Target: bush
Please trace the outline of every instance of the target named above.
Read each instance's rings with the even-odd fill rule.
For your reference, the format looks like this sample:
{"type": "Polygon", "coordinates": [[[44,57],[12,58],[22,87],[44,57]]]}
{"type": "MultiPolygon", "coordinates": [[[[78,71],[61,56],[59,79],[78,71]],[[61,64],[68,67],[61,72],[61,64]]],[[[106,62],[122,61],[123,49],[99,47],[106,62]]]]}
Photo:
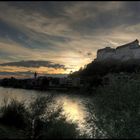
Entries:
{"type": "Polygon", "coordinates": [[[0,119],[0,123],[2,123],[10,126],[14,126],[18,128],[25,128],[28,123],[28,118],[27,118],[29,114],[24,105],[24,103],[19,102],[15,100],[10,100],[12,101],[8,104],[7,102],[1,109],[2,115],[0,119]]]}
{"type": "Polygon", "coordinates": [[[77,128],[76,124],[70,123],[69,123],[64,119],[66,118],[58,118],[60,119],[55,119],[54,121],[42,123],[45,124],[41,126],[43,127],[40,127],[41,132],[39,136],[36,138],[40,139],[53,138],[60,139],[73,138],[77,138],[81,136],[79,134],[81,133],[75,128],[77,128]]]}
{"type": "Polygon", "coordinates": [[[0,118],[0,134],[2,131],[4,132],[2,137],[6,138],[10,138],[13,137],[17,139],[19,133],[19,138],[25,138],[23,137],[34,139],[38,139],[43,138],[41,139],[52,138],[75,138],[80,137],[79,132],[76,128],[78,127],[75,124],[69,123],[66,120],[65,116],[62,116],[61,113],[62,109],[60,105],[54,109],[52,107],[53,101],[53,97],[51,96],[47,96],[49,97],[39,97],[26,108],[24,103],[13,100],[12,99],[10,103],[5,102],[4,106],[0,109],[2,114],[0,118]],[[13,130],[17,130],[17,137],[16,136],[13,130]],[[10,135],[6,136],[4,135],[8,133],[10,133],[10,135]],[[19,131],[19,127],[21,131],[22,129],[22,133],[20,132],[19,131]],[[1,124],[3,125],[1,129],[1,124]],[[8,131],[11,130],[10,132],[8,131]]]}
{"type": "Polygon", "coordinates": [[[111,82],[107,85],[102,86],[97,88],[96,93],[93,99],[92,98],[92,103],[87,105],[88,106],[91,117],[89,120],[92,125],[91,126],[93,129],[93,134],[95,138],[140,138],[140,86],[140,79],[132,79],[134,78],[128,79],[123,79],[125,78],[120,76],[118,79],[119,74],[118,76],[112,76],[111,82]]]}

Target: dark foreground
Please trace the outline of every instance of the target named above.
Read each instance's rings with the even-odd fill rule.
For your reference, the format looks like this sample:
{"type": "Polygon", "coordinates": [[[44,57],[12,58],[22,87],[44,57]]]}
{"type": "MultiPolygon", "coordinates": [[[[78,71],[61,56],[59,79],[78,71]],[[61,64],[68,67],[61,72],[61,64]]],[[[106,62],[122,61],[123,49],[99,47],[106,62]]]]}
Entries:
{"type": "Polygon", "coordinates": [[[34,78],[24,79],[17,79],[13,77],[10,78],[5,78],[0,80],[0,86],[5,87],[17,88],[26,89],[30,89],[44,91],[51,91],[49,90],[57,91],[61,91],[59,92],[63,91],[67,92],[68,91],[73,91],[78,90],[80,89],[80,85],[73,86],[70,82],[69,84],[67,79],[63,82],[65,83],[60,84],[60,80],[61,78],[44,77],[42,78],[39,77],[35,79],[34,78]]]}
{"type": "MultiPolygon", "coordinates": [[[[106,76],[107,80],[103,85],[97,87],[90,96],[90,102],[84,104],[88,111],[88,115],[86,119],[91,129],[92,138],[100,138],[98,139],[105,138],[118,139],[126,138],[124,139],[131,138],[140,138],[140,94],[140,73],[135,73],[131,74],[109,74],[106,76]]],[[[29,108],[25,108],[24,104],[15,102],[15,101],[8,105],[6,104],[1,108],[0,131],[0,137],[3,138],[37,138],[35,139],[42,138],[89,138],[89,136],[85,134],[81,134],[77,129],[76,125],[72,123],[68,123],[65,118],[65,116],[61,115],[61,108],[51,109],[51,105],[50,107],[49,104],[45,104],[45,102],[53,103],[51,98],[45,99],[41,98],[31,104],[29,108]],[[47,110],[44,110],[44,105],[47,106],[47,110]],[[46,117],[41,115],[47,113],[46,117]]]]}

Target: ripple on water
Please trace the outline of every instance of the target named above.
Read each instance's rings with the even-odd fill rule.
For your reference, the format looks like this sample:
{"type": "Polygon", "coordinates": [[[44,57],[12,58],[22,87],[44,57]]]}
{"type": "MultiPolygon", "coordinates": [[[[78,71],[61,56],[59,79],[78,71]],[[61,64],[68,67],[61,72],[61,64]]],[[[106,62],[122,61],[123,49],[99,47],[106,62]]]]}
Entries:
{"type": "MultiPolygon", "coordinates": [[[[83,103],[85,99],[79,96],[67,95],[63,93],[62,94],[58,93],[60,94],[55,93],[55,104],[59,105],[60,104],[61,104],[65,115],[68,121],[76,123],[81,131],[82,132],[88,131],[87,124],[85,119],[87,114],[87,111],[83,103]]],[[[30,90],[19,89],[7,88],[0,87],[0,105],[2,105],[4,99],[15,99],[19,101],[23,101],[28,104],[29,103],[35,99],[36,97],[41,96],[45,96],[53,93],[44,91],[46,92],[30,90]]]]}

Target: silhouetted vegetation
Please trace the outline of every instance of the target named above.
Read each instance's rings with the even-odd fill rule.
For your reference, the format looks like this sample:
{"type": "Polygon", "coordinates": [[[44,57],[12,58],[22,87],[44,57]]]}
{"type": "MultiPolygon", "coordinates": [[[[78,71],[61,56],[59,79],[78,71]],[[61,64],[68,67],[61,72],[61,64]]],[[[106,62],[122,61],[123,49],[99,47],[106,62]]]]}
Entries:
{"type": "Polygon", "coordinates": [[[65,116],[62,115],[62,109],[60,106],[53,108],[52,103],[53,105],[53,100],[52,96],[47,96],[49,97],[42,97],[38,98],[28,106],[25,106],[25,104],[21,102],[19,102],[15,100],[11,100],[10,103],[9,103],[5,101],[3,107],[1,108],[0,125],[0,138],[24,138],[34,139],[59,138],[76,138],[81,137],[80,134],[79,130],[77,128],[76,124],[70,123],[67,122],[65,116]]]}
{"type": "Polygon", "coordinates": [[[136,59],[138,60],[130,60],[122,62],[117,60],[98,61],[93,61],[87,65],[82,69],[82,67],[80,70],[70,74],[69,77],[81,77],[79,78],[83,79],[85,87],[86,86],[88,86],[88,88],[97,87],[100,85],[102,85],[103,79],[104,76],[110,73],[123,73],[121,72],[128,73],[136,73],[140,72],[140,60],[136,59]]]}
{"type": "MultiPolygon", "coordinates": [[[[91,100],[87,104],[89,115],[88,121],[92,129],[93,138],[140,138],[140,124],[139,126],[140,118],[140,60],[131,60],[123,62],[112,60],[110,61],[101,61],[103,62],[94,61],[89,64],[84,68],[76,72],[70,74],[69,77],[80,77],[83,85],[82,90],[84,91],[79,93],[87,94],[92,93],[91,100]]],[[[42,97],[38,98],[27,107],[26,107],[24,103],[13,100],[9,103],[5,103],[1,109],[0,124],[0,136],[3,131],[6,135],[10,127],[14,137],[17,137],[14,131],[17,131],[17,135],[21,138],[41,139],[52,138],[82,138],[87,136],[81,136],[77,128],[76,124],[70,123],[67,122],[65,116],[62,115],[62,107],[52,108],[52,104],[54,104],[53,97],[49,96],[46,98],[42,97]]],[[[19,79],[11,78],[9,79],[4,79],[0,82],[2,86],[14,87],[29,88],[36,86],[44,90],[50,86],[49,80],[51,80],[51,84],[58,85],[60,79],[56,78],[48,79],[50,78],[43,78],[40,82],[38,79],[34,80],[28,79],[19,79]]],[[[10,133],[9,138],[13,135],[10,133]]],[[[3,136],[7,136],[2,134],[3,136]]]]}
{"type": "Polygon", "coordinates": [[[14,100],[13,100],[9,103],[11,104],[7,104],[5,101],[5,104],[1,109],[2,114],[0,118],[0,123],[3,124],[7,125],[14,126],[21,129],[21,128],[25,128],[28,123],[29,123],[27,117],[28,115],[29,117],[29,114],[25,107],[23,103],[19,103],[18,101],[14,100]]]}
{"type": "Polygon", "coordinates": [[[78,84],[74,84],[75,82],[73,78],[70,79],[66,78],[49,77],[44,76],[42,77],[33,78],[23,79],[17,79],[13,77],[9,78],[5,78],[0,80],[0,86],[5,87],[19,88],[26,89],[32,89],[44,91],[49,90],[66,91],[70,90],[74,90],[79,88],[80,87],[80,83],[78,86],[78,84]],[[71,80],[70,82],[67,80],[71,80]]]}
{"type": "Polygon", "coordinates": [[[108,74],[109,80],[110,79],[108,83],[104,85],[97,88],[96,92],[92,98],[91,102],[87,105],[89,112],[90,119],[88,118],[87,118],[91,125],[93,136],[95,138],[140,138],[140,75],[138,74],[133,74],[127,75],[123,74],[111,75],[113,74],[109,75],[108,74]]]}
{"type": "Polygon", "coordinates": [[[81,69],[78,71],[71,74],[70,76],[74,76],[87,77],[95,75],[103,76],[109,73],[115,73],[126,72],[130,73],[138,71],[140,71],[140,60],[136,59],[138,60],[130,60],[122,62],[118,60],[114,60],[100,61],[93,61],[86,66],[85,68],[81,69]]]}

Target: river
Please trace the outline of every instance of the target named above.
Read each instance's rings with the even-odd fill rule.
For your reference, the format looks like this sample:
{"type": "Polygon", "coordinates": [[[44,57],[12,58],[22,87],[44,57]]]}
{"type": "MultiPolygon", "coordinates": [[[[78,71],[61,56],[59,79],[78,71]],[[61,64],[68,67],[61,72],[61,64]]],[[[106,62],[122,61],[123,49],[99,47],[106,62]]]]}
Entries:
{"type": "Polygon", "coordinates": [[[64,113],[67,119],[67,121],[71,121],[77,124],[82,133],[85,132],[85,133],[89,133],[89,129],[91,129],[87,127],[88,125],[85,118],[86,118],[88,113],[86,108],[84,104],[84,102],[86,102],[90,100],[88,99],[90,98],[79,95],[73,95],[66,93],[59,93],[51,91],[42,91],[28,90],[24,89],[6,88],[0,87],[0,105],[2,105],[4,100],[5,99],[9,100],[11,99],[15,99],[19,101],[23,101],[28,104],[29,103],[37,97],[43,96],[47,96],[47,95],[51,94],[55,95],[55,104],[58,105],[62,105],[62,107],[64,111],[63,113],[64,113]]]}

